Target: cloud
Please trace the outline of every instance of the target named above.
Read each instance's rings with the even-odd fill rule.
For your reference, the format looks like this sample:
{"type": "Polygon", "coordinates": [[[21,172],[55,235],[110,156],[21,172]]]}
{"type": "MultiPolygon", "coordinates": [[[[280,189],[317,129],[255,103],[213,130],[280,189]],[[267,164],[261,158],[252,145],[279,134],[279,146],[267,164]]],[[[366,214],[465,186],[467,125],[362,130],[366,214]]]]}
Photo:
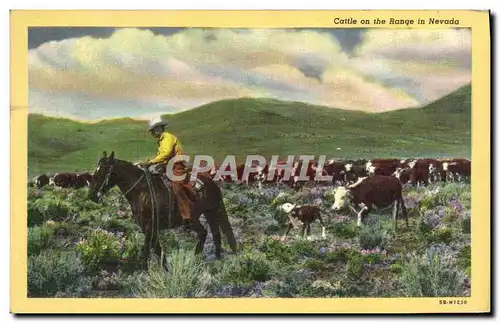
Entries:
{"type": "MultiPolygon", "coordinates": [[[[45,94],[50,102],[55,97],[81,97],[98,102],[128,102],[133,105],[145,102],[182,109],[190,108],[216,100],[241,97],[270,97],[287,100],[295,100],[341,108],[375,112],[417,106],[453,90],[470,79],[470,36],[467,31],[450,29],[437,31],[403,30],[367,30],[357,47],[347,53],[332,34],[315,30],[257,29],[240,30],[228,29],[184,29],[168,35],[156,34],[146,29],[126,28],[117,30],[108,38],[80,37],[45,43],[29,51],[29,74],[30,90],[37,93],[32,101],[38,110],[49,109],[43,102],[45,94]]],[[[95,109],[108,109],[107,105],[84,105],[85,116],[91,116],[95,109]]],[[[141,111],[143,115],[157,112],[150,106],[151,111],[141,111]]],[[[73,101],[72,106],[79,106],[73,101]]]]}
{"type": "Polygon", "coordinates": [[[388,87],[401,89],[423,103],[433,101],[470,82],[471,76],[471,34],[469,29],[403,30],[386,30],[368,30],[359,46],[354,51],[354,56],[350,61],[350,66],[361,74],[388,87]]]}
{"type": "Polygon", "coordinates": [[[379,57],[398,60],[404,60],[424,62],[429,62],[441,61],[458,66],[465,67],[470,67],[470,62],[471,34],[470,29],[451,29],[417,30],[413,29],[399,30],[387,30],[381,29],[369,30],[365,33],[361,45],[356,48],[355,53],[358,56],[364,56],[379,57]]]}

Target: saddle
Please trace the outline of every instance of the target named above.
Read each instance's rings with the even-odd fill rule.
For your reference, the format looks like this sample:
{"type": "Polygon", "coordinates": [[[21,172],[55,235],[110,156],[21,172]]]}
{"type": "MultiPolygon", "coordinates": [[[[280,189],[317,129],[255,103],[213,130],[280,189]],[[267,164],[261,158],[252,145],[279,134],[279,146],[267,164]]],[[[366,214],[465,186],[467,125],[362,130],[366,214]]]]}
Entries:
{"type": "MultiPolygon", "coordinates": [[[[159,175],[159,176],[166,187],[170,190],[172,189],[172,181],[168,177],[166,173],[165,165],[155,165],[148,170],[155,175],[159,175]]],[[[203,181],[198,178],[193,182],[189,182],[198,194],[204,187],[203,181]]],[[[191,175],[192,170],[192,166],[189,166],[183,163],[184,169],[181,170],[181,172],[176,174],[177,175],[186,174],[186,178],[189,179],[191,175]]]]}

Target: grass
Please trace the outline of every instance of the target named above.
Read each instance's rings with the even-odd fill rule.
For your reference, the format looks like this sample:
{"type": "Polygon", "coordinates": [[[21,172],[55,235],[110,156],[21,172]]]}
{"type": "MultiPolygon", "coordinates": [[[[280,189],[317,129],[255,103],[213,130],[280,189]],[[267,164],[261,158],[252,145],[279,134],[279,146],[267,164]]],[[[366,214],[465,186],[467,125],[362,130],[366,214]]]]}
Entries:
{"type": "MultiPolygon", "coordinates": [[[[324,154],[341,158],[410,157],[424,156],[445,157],[470,157],[471,127],[471,109],[470,96],[470,84],[425,107],[373,114],[316,106],[298,102],[288,102],[272,99],[260,99],[244,98],[218,101],[190,110],[168,116],[170,123],[169,130],[179,137],[187,154],[208,154],[220,161],[228,154],[235,154],[241,163],[246,155],[257,154],[269,157],[273,155],[281,156],[306,154],[317,155],[324,154]]],[[[42,172],[93,170],[96,162],[103,150],[114,150],[118,158],[134,161],[152,157],[156,151],[156,142],[147,132],[147,122],[124,118],[104,121],[96,123],[82,123],[66,119],[54,118],[31,114],[28,119],[28,165],[30,178],[42,172]]]]}
{"type": "MultiPolygon", "coordinates": [[[[470,183],[439,183],[427,188],[408,188],[403,192],[406,205],[412,209],[409,229],[401,219],[396,234],[391,234],[391,212],[370,215],[367,222],[370,227],[356,228],[356,217],[346,214],[333,216],[331,222],[324,217],[327,226],[326,239],[321,238],[321,229],[318,223],[312,223],[312,241],[298,237],[299,231],[294,229],[285,242],[277,240],[287,228],[276,209],[284,200],[302,203],[315,201],[327,213],[333,202],[325,198],[333,187],[318,188],[313,192],[304,190],[296,192],[286,188],[268,187],[261,189],[232,184],[224,185],[223,192],[230,218],[239,247],[238,254],[223,253],[222,261],[214,260],[212,236],[208,235],[203,257],[194,255],[195,235],[175,230],[163,232],[160,240],[165,251],[167,272],[153,256],[146,272],[141,265],[140,258],[144,236],[133,219],[128,205],[117,199],[118,191],[114,188],[99,205],[85,200],[86,188],[76,190],[47,187],[42,189],[29,188],[28,197],[31,207],[28,211],[28,254],[29,260],[28,285],[31,297],[210,297],[395,297],[418,296],[470,296],[470,234],[462,225],[463,218],[470,218],[470,183]],[[68,209],[46,207],[60,204],[64,201],[76,207],[68,209]],[[65,216],[74,212],[76,216],[65,216]]],[[[224,250],[230,250],[223,242],[224,250]]]]}

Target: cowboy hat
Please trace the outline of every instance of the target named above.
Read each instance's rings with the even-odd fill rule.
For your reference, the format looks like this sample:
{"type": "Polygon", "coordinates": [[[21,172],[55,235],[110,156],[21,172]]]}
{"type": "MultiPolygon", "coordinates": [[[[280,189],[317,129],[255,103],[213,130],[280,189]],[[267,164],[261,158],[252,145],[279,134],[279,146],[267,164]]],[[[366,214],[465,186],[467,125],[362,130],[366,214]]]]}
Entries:
{"type": "Polygon", "coordinates": [[[155,117],[149,121],[149,127],[148,131],[150,131],[154,128],[160,126],[166,126],[168,122],[160,117],[155,117]]]}

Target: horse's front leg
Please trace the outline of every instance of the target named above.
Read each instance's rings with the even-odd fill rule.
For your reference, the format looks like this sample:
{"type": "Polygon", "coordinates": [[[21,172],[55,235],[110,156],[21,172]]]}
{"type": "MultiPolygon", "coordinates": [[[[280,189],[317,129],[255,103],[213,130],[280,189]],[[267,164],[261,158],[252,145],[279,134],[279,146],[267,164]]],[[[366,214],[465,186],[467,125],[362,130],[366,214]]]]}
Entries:
{"type": "Polygon", "coordinates": [[[199,242],[195,249],[195,254],[199,254],[202,252],[207,235],[208,234],[206,229],[200,223],[198,218],[193,218],[191,221],[191,226],[193,230],[197,233],[199,240],[199,242]]]}

